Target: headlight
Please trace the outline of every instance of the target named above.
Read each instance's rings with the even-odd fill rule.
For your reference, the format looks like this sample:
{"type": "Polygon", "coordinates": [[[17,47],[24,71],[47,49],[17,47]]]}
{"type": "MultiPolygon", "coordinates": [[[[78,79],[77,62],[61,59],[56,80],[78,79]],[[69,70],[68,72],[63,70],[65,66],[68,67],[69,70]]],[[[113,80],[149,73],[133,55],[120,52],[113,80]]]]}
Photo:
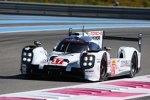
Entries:
{"type": "Polygon", "coordinates": [[[32,53],[24,52],[23,51],[22,61],[30,63],[32,60],[32,53]]]}
{"type": "Polygon", "coordinates": [[[81,57],[80,62],[80,66],[84,69],[92,68],[94,65],[95,61],[95,57],[96,56],[92,55],[83,54],[81,57]]]}
{"type": "Polygon", "coordinates": [[[87,66],[87,63],[85,62],[84,61],[83,66],[87,66]]]}
{"type": "Polygon", "coordinates": [[[28,56],[31,57],[32,55],[32,53],[28,53],[28,56]]]}
{"type": "Polygon", "coordinates": [[[89,62],[88,65],[91,66],[92,64],[92,62],[89,62]]]}
{"type": "Polygon", "coordinates": [[[93,61],[93,56],[90,56],[89,59],[91,61],[93,61]]]}
{"type": "Polygon", "coordinates": [[[26,61],[28,59],[24,58],[23,57],[23,61],[26,61]]]}
{"type": "Polygon", "coordinates": [[[34,46],[27,46],[23,48],[22,51],[22,59],[23,63],[28,64],[30,64],[31,63],[33,58],[33,54],[34,46]]]}
{"type": "Polygon", "coordinates": [[[88,59],[88,57],[84,57],[84,61],[87,61],[88,59]]]}
{"type": "Polygon", "coordinates": [[[28,54],[24,52],[23,55],[24,56],[26,56],[28,54]]]}
{"type": "Polygon", "coordinates": [[[84,57],[83,66],[89,67],[92,67],[94,65],[95,57],[92,55],[87,55],[84,57]]]}
{"type": "Polygon", "coordinates": [[[26,60],[29,62],[31,62],[31,59],[29,58],[26,60]]]}

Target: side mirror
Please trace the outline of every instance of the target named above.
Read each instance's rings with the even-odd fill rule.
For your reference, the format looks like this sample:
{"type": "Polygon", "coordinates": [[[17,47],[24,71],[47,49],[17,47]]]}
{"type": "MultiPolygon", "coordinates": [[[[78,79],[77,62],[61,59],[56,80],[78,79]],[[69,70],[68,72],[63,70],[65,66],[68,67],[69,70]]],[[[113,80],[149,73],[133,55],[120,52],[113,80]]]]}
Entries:
{"type": "Polygon", "coordinates": [[[111,50],[111,47],[104,47],[104,50],[109,51],[111,50]]]}
{"type": "Polygon", "coordinates": [[[38,41],[34,41],[34,45],[38,47],[39,46],[43,44],[38,41]]]}
{"type": "Polygon", "coordinates": [[[56,51],[56,47],[57,47],[56,45],[53,49],[53,51],[56,51]]]}

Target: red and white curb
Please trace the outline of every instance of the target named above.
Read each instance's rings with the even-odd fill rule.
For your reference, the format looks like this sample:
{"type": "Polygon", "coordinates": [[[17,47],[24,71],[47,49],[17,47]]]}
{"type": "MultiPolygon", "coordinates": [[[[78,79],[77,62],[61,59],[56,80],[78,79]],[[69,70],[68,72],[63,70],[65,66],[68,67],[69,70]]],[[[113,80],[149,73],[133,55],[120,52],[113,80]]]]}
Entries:
{"type": "Polygon", "coordinates": [[[79,85],[65,87],[49,89],[46,89],[34,91],[21,92],[17,93],[6,94],[0,95],[0,100],[93,100],[91,99],[98,100],[122,100],[135,98],[139,97],[150,96],[150,75],[145,75],[147,76],[141,76],[130,79],[123,79],[110,81],[102,82],[90,83],[79,85]]]}

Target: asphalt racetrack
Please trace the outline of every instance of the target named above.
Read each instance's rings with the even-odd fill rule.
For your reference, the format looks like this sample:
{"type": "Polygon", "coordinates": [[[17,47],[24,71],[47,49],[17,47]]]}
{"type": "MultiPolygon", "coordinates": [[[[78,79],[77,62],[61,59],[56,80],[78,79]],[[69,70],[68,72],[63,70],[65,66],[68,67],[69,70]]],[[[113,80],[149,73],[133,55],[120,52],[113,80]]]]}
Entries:
{"type": "MultiPolygon", "coordinates": [[[[0,94],[10,93],[19,92],[42,89],[60,87],[67,86],[79,84],[83,84],[86,83],[81,80],[74,78],[67,78],[54,80],[40,79],[33,79],[35,80],[23,78],[20,74],[20,66],[21,52],[22,48],[26,45],[33,44],[33,41],[36,40],[42,42],[42,43],[46,50],[50,53],[52,50],[54,45],[64,37],[67,36],[68,30],[64,30],[66,31],[51,31],[31,32],[18,33],[8,34],[0,34],[0,94]]],[[[117,29],[113,28],[115,29],[104,29],[106,34],[110,35],[134,37],[138,35],[138,33],[142,33],[143,35],[142,54],[141,65],[142,69],[138,76],[150,74],[150,52],[149,54],[150,48],[150,33],[149,35],[150,29],[148,28],[123,28],[117,29]]],[[[112,54],[112,58],[117,56],[117,49],[121,46],[133,46],[138,47],[136,43],[129,42],[111,41],[106,41],[105,40],[104,45],[112,47],[112,50],[109,52],[112,54]]]]}

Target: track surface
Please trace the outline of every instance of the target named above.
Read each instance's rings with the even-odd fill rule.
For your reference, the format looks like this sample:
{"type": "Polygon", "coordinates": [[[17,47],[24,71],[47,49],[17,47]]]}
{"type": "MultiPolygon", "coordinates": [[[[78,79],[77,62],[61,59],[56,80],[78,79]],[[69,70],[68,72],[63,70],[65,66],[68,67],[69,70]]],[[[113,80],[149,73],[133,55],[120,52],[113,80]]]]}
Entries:
{"type": "MultiPolygon", "coordinates": [[[[22,33],[4,34],[0,34],[0,94],[10,93],[15,92],[20,92],[25,91],[42,89],[49,88],[59,87],[72,85],[81,84],[85,83],[77,79],[65,78],[66,79],[51,80],[39,79],[35,80],[25,79],[24,77],[20,76],[20,70],[19,72],[20,66],[20,62],[21,50],[25,45],[32,44],[34,40],[37,40],[42,42],[44,47],[48,51],[52,51],[54,45],[60,40],[67,35],[68,30],[64,31],[55,31],[35,32],[22,33]]],[[[149,64],[150,60],[149,61],[150,55],[149,51],[150,47],[149,43],[150,39],[150,33],[149,35],[150,29],[148,28],[124,28],[122,29],[104,29],[106,33],[106,34],[113,35],[133,36],[137,36],[137,33],[143,33],[143,37],[142,54],[142,64],[141,62],[142,69],[140,73],[137,75],[145,75],[150,73],[150,68],[149,64]]],[[[124,44],[124,42],[112,41],[114,42],[106,41],[105,44],[112,47],[112,51],[111,52],[114,58],[115,57],[117,56],[117,50],[119,46],[124,44]]],[[[124,45],[129,45],[133,46],[134,44],[137,48],[136,43],[126,42],[125,42],[126,44],[124,45]]]]}

